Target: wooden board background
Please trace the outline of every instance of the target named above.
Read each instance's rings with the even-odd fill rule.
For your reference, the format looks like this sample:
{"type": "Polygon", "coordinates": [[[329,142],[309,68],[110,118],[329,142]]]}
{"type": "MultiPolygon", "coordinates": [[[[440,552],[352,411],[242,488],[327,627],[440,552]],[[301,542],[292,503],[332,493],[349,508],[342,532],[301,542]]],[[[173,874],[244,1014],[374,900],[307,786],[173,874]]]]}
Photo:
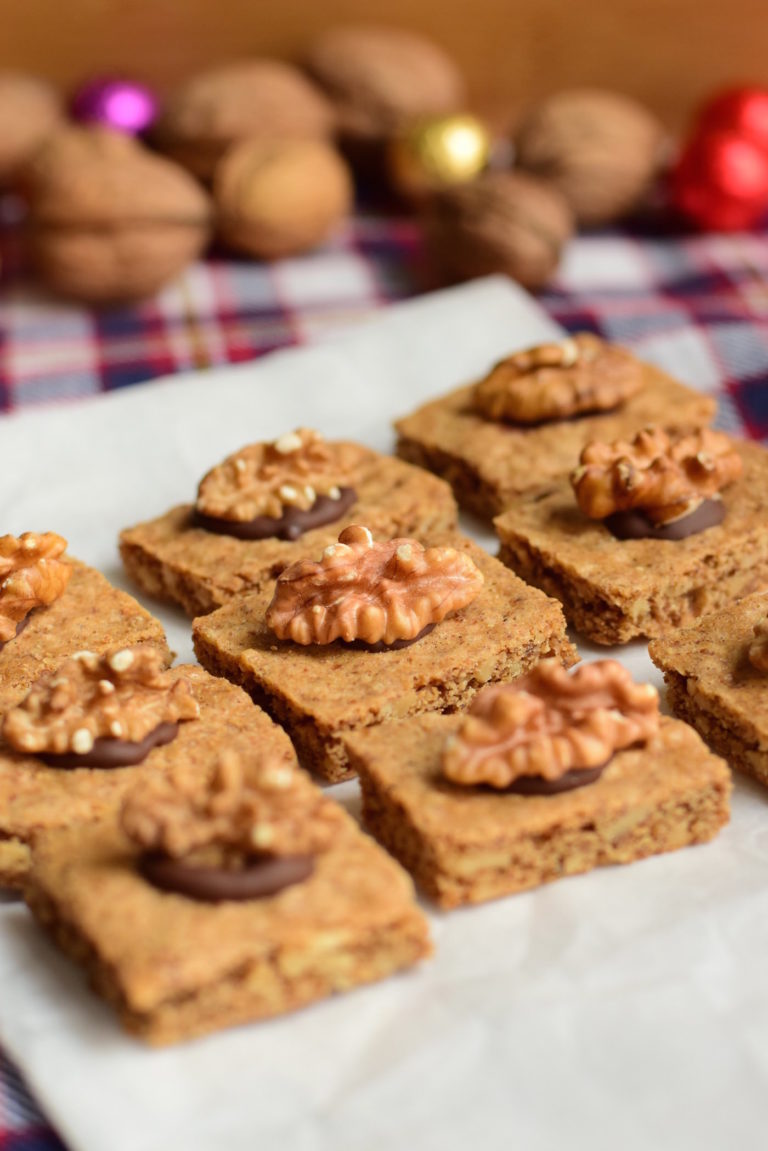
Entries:
{"type": "Polygon", "coordinates": [[[513,108],[546,92],[573,84],[594,84],[618,88],[646,100],[673,126],[683,123],[696,102],[715,87],[730,82],[768,83],[768,0],[368,0],[1,0],[0,65],[40,72],[69,87],[92,72],[126,72],[165,88],[203,66],[250,54],[268,53],[297,58],[312,33],[330,23],[362,19],[406,26],[432,35],[456,56],[467,74],[475,105],[513,108]]]}

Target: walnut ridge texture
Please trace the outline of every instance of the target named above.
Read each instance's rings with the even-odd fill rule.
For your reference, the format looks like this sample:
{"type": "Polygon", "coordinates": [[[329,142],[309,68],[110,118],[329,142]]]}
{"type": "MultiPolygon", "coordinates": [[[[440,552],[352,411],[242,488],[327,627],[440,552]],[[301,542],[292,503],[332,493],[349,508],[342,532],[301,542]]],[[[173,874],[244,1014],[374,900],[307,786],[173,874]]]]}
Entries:
{"type": "Polygon", "coordinates": [[[51,532],[41,533],[26,532],[17,538],[12,535],[0,536],[0,643],[5,643],[14,638],[19,624],[36,608],[50,605],[64,592],[72,574],[72,567],[61,559],[68,543],[61,536],[51,532]]]}
{"type": "Polygon", "coordinates": [[[119,817],[123,831],[142,849],[180,858],[213,848],[241,860],[259,851],[273,854],[316,853],[327,848],[338,830],[340,809],[323,802],[321,793],[302,786],[300,774],[282,759],[250,759],[231,751],[222,751],[211,773],[206,776],[185,764],[162,776],[153,777],[127,795],[119,817]]]}
{"type": "Polygon", "coordinates": [[[476,410],[489,418],[523,424],[535,424],[546,420],[567,418],[581,413],[611,410],[640,390],[645,382],[639,360],[617,345],[610,344],[585,331],[556,343],[543,344],[515,353],[499,362],[475,388],[474,399],[476,410]]]}
{"type": "Polygon", "coordinates": [[[471,603],[482,587],[483,575],[469,556],[452,548],[425,548],[416,540],[402,538],[375,543],[368,528],[353,524],[341,533],[338,543],[327,546],[320,561],[304,560],[290,566],[278,578],[266,616],[267,624],[280,639],[290,639],[299,644],[328,644],[339,638],[348,641],[359,640],[372,644],[416,639],[426,627],[439,623],[448,615],[471,603]]]}
{"type": "Polygon", "coordinates": [[[681,436],[671,436],[657,426],[639,431],[632,441],[619,440],[611,444],[596,442],[586,445],[581,454],[579,467],[573,472],[571,480],[579,507],[592,518],[603,519],[615,512],[642,508],[652,520],[663,523],[687,513],[705,498],[714,496],[741,476],[743,469],[742,461],[729,437],[706,428],[681,436]]]}
{"type": "Polygon", "coordinates": [[[139,742],[162,723],[173,723],[197,718],[199,709],[187,683],[167,670],[163,653],[152,647],[144,646],[109,652],[102,656],[89,652],[80,652],[35,683],[23,701],[6,715],[2,725],[3,738],[16,750],[29,754],[74,752],[82,755],[90,752],[98,738],[110,738],[139,742]]]}
{"type": "Polygon", "coordinates": [[[554,661],[544,661],[514,683],[487,686],[474,698],[455,737],[447,744],[443,758],[443,773],[453,782],[470,786],[482,783],[503,789],[523,776],[538,776],[546,780],[556,780],[572,770],[606,765],[616,751],[647,740],[659,729],[658,694],[653,686],[636,684],[628,671],[612,659],[579,666],[570,673],[554,661]]]}
{"type": "Polygon", "coordinates": [[[286,507],[310,508],[318,495],[339,496],[339,488],[351,483],[357,458],[352,445],[341,443],[330,444],[318,433],[310,429],[300,428],[269,443],[250,443],[207,472],[199,484],[196,509],[205,515],[239,521],[247,521],[261,515],[278,518],[286,507]]]}

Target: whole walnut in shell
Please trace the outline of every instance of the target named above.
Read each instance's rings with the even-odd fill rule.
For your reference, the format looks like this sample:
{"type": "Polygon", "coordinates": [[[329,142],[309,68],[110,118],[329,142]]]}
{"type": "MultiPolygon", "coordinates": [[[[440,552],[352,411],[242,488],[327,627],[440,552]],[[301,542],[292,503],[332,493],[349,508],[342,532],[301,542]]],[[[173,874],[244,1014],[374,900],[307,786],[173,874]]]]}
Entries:
{"type": "Polygon", "coordinates": [[[46,286],[59,293],[93,304],[134,300],[152,295],[201,253],[209,238],[211,210],[207,194],[188,173],[165,158],[153,154],[129,136],[101,128],[71,128],[51,136],[24,173],[30,208],[30,238],[33,260],[46,286]]]}
{"type": "Polygon", "coordinates": [[[43,80],[21,73],[9,71],[0,71],[0,184],[7,183],[32,156],[46,138],[63,123],[63,112],[61,100],[55,90],[43,80]]]}
{"type": "Polygon", "coordinates": [[[268,141],[250,140],[235,146],[217,168],[214,181],[214,193],[221,237],[231,247],[259,258],[274,259],[302,252],[321,243],[350,210],[352,202],[352,179],[346,164],[332,146],[319,141],[268,141]]]}
{"type": "Polygon", "coordinates": [[[233,144],[245,139],[327,139],[335,131],[335,116],[330,103],[319,89],[297,69],[289,64],[270,59],[254,59],[232,64],[198,74],[170,96],[153,131],[153,139],[161,149],[202,179],[211,180],[218,161],[233,144]]]}
{"type": "Polygon", "coordinates": [[[557,187],[570,204],[578,224],[592,226],[608,223],[625,215],[640,205],[647,195],[664,159],[664,129],[650,112],[631,98],[609,91],[586,89],[574,89],[555,93],[531,109],[518,128],[515,139],[517,163],[524,169],[550,182],[557,187]]]}
{"type": "Polygon", "coordinates": [[[308,69],[335,103],[341,132],[352,139],[381,140],[391,137],[407,122],[417,117],[435,115],[460,109],[466,99],[463,78],[456,64],[442,49],[428,39],[405,29],[362,25],[332,27],[319,35],[309,49],[306,59],[308,69]]]}
{"type": "Polygon", "coordinates": [[[569,207],[558,191],[531,176],[515,172],[487,172],[473,182],[448,189],[435,195],[425,218],[427,244],[440,274],[447,280],[461,280],[494,273],[505,273],[525,286],[535,288],[545,284],[557,267],[563,246],[572,235],[573,223],[569,207]]]}

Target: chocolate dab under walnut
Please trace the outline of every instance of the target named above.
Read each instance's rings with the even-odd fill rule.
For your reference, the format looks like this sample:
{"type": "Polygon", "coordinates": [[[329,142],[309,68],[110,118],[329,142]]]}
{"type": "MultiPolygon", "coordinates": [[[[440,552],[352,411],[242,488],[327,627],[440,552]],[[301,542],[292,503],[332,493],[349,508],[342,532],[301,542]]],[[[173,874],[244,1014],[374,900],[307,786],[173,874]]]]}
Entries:
{"type": "Polygon", "coordinates": [[[90,652],[79,652],[53,672],[38,679],[20,705],[8,712],[2,726],[3,737],[14,750],[39,757],[61,767],[88,766],[99,767],[124,766],[140,762],[156,744],[169,742],[175,735],[178,723],[196,718],[200,711],[188,683],[171,671],[165,671],[163,654],[155,648],[139,646],[111,651],[102,657],[90,652]]]}
{"type": "Polygon", "coordinates": [[[658,692],[650,685],[635,684],[627,670],[614,660],[603,660],[577,667],[571,674],[555,661],[547,660],[513,683],[487,686],[476,695],[459,730],[445,748],[442,771],[450,781],[470,787],[481,784],[500,789],[520,790],[527,794],[547,794],[594,782],[616,751],[649,739],[659,728],[658,692]]]}
{"type": "Polygon", "coordinates": [[[31,612],[37,608],[48,606],[64,592],[72,573],[72,566],[60,558],[66,550],[67,541],[53,532],[40,533],[26,532],[17,538],[10,534],[0,537],[0,647],[14,638],[31,612]]]}
{"type": "Polygon", "coordinates": [[[273,537],[295,539],[308,529],[338,520],[356,500],[352,483],[360,453],[355,445],[342,442],[328,443],[314,430],[300,428],[269,443],[256,443],[243,448],[209,471],[199,485],[196,509],[197,523],[208,530],[253,539],[273,537]]]}
{"type": "Polygon", "coordinates": [[[604,520],[618,538],[644,538],[679,539],[721,522],[725,512],[718,492],[741,476],[743,468],[742,462],[729,437],[707,428],[689,434],[673,436],[658,428],[647,428],[637,434],[632,441],[620,440],[610,444],[595,442],[589,444],[582,450],[579,467],[572,473],[571,481],[579,508],[591,518],[604,520]]]}
{"type": "Polygon", "coordinates": [[[637,393],[643,385],[643,367],[632,354],[589,333],[579,333],[561,341],[531,347],[503,359],[475,387],[474,404],[477,411],[492,420],[528,424],[567,419],[582,414],[612,410],[637,393]]]}
{"type": "Polygon", "coordinates": [[[320,561],[303,560],[286,568],[277,580],[274,595],[267,611],[267,624],[281,640],[289,639],[300,644],[329,644],[337,640],[389,645],[418,638],[428,628],[473,601],[483,585],[483,575],[468,555],[449,547],[425,548],[414,539],[400,538],[376,543],[367,527],[352,525],[340,534],[338,543],[327,546],[320,561]]]}
{"type": "Polygon", "coordinates": [[[125,833],[144,850],[139,867],[146,878],[158,887],[204,900],[263,898],[311,875],[316,855],[330,848],[342,820],[340,811],[325,801],[320,792],[306,786],[297,770],[281,761],[246,762],[232,751],[223,753],[209,776],[192,767],[179,767],[166,776],[152,778],[127,796],[120,818],[125,833]]]}

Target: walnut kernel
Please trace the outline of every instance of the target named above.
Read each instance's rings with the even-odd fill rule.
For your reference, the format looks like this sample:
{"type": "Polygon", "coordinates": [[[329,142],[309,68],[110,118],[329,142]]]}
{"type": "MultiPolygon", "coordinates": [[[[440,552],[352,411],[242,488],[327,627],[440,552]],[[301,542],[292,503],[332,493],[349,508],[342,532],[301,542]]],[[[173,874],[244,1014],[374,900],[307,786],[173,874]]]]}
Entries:
{"type": "Polygon", "coordinates": [[[643,384],[642,366],[630,353],[589,333],[579,333],[560,342],[540,345],[520,351],[500,361],[475,387],[474,404],[480,413],[493,420],[506,420],[525,424],[568,418],[576,414],[611,410],[638,392],[643,384]]]}
{"type": "Polygon", "coordinates": [[[23,753],[88,754],[97,739],[116,739],[138,743],[162,723],[173,723],[196,718],[200,710],[187,682],[172,670],[165,671],[163,653],[152,647],[138,646],[114,650],[102,656],[89,652],[79,652],[53,672],[41,677],[32,687],[22,703],[7,713],[2,726],[3,737],[16,750],[23,753]]]}
{"type": "Polygon", "coordinates": [[[704,428],[689,434],[674,436],[659,428],[645,428],[630,441],[619,440],[610,444],[594,441],[582,450],[579,467],[570,476],[579,507],[590,518],[603,519],[617,512],[640,508],[655,523],[667,523],[691,511],[706,498],[714,497],[723,488],[739,478],[743,467],[741,458],[726,435],[704,428]]]}
{"type": "Polygon", "coordinates": [[[768,672],[768,615],[754,626],[754,637],[748,649],[748,660],[754,668],[762,672],[768,672]]]}
{"type": "Polygon", "coordinates": [[[571,674],[554,660],[546,660],[514,683],[486,686],[476,695],[456,736],[449,740],[444,753],[443,772],[449,780],[466,785],[484,784],[503,789],[522,776],[536,776],[548,781],[558,780],[569,771],[593,768],[605,764],[615,752],[651,737],[659,726],[658,694],[651,685],[635,684],[627,670],[614,660],[603,660],[580,666],[571,674]]]}
{"type": "Polygon", "coordinates": [[[67,586],[73,570],[70,564],[60,559],[66,549],[67,541],[53,532],[40,533],[26,532],[17,538],[10,534],[0,537],[0,643],[6,643],[15,636],[19,624],[36,608],[49,605],[61,595],[67,586]]]}
{"type": "Polygon", "coordinates": [[[368,528],[354,524],[341,532],[338,543],[327,547],[320,562],[305,560],[288,566],[279,577],[267,613],[267,624],[280,639],[290,639],[300,644],[328,644],[337,639],[387,644],[416,638],[424,629],[473,601],[483,584],[483,575],[467,555],[450,547],[425,548],[414,539],[401,538],[375,543],[368,528]]]}
{"type": "Polygon", "coordinates": [[[231,863],[262,852],[274,855],[316,854],[329,848],[342,820],[341,812],[305,781],[298,770],[280,759],[245,763],[240,756],[231,751],[223,752],[208,778],[189,765],[179,766],[166,775],[153,777],[127,795],[120,818],[126,834],[145,850],[176,858],[190,858],[214,864],[231,863]]]}
{"type": "Polygon", "coordinates": [[[308,510],[320,495],[338,499],[341,487],[349,484],[359,459],[359,450],[351,443],[327,443],[318,432],[302,427],[269,443],[256,443],[242,448],[209,471],[199,484],[196,511],[208,516],[246,523],[258,516],[279,518],[288,506],[308,510]]]}

